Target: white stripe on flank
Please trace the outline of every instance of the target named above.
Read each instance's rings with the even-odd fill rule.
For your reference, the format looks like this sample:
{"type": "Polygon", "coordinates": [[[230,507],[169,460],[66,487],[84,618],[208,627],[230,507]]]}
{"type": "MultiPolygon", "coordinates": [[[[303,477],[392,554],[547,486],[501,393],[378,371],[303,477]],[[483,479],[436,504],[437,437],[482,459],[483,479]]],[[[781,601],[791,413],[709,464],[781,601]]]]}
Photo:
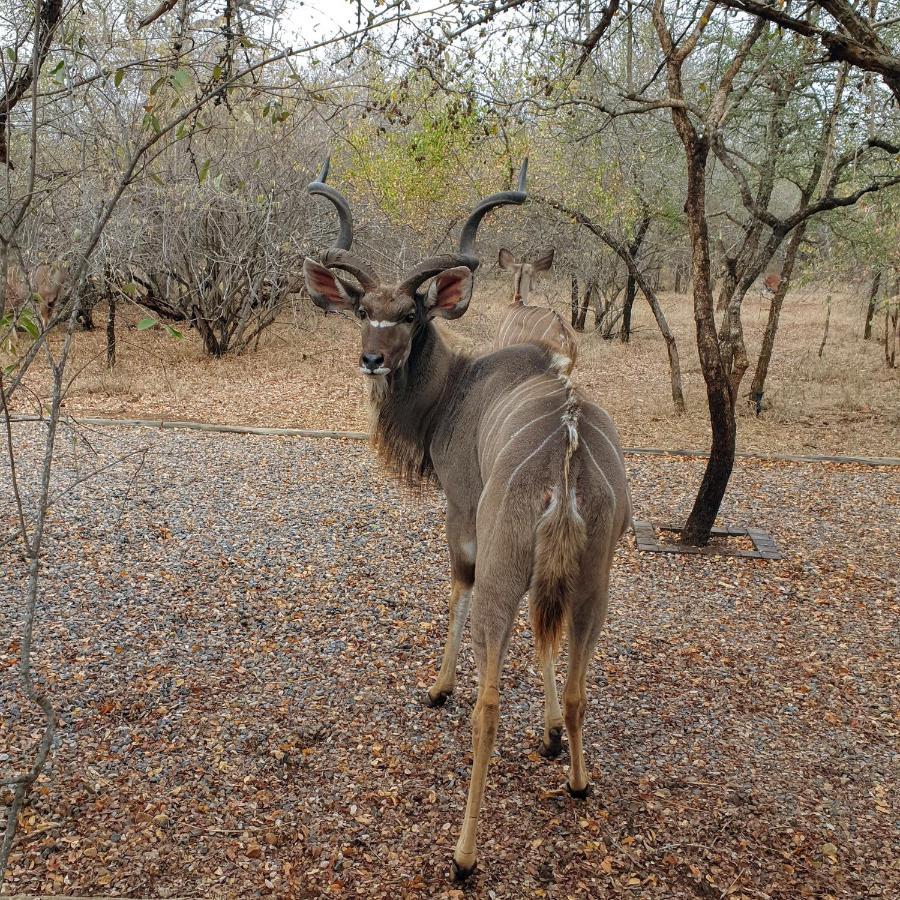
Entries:
{"type": "Polygon", "coordinates": [[[490,439],[491,435],[499,421],[499,417],[507,410],[512,402],[519,399],[533,387],[541,384],[540,376],[534,376],[526,379],[513,389],[507,396],[499,398],[495,406],[492,410],[487,421],[490,422],[485,433],[485,446],[490,439]]]}
{"type": "Polygon", "coordinates": [[[609,437],[596,425],[585,418],[583,421],[601,435],[616,455],[618,452],[616,448],[612,443],[609,437]]]}
{"type": "Polygon", "coordinates": [[[500,449],[494,456],[494,462],[501,458],[504,452],[510,444],[520,433],[543,419],[556,414],[565,409],[565,404],[551,411],[538,416],[519,428],[511,435],[500,449]]]}
{"type": "Polygon", "coordinates": [[[608,488],[612,491],[612,487],[607,477],[594,456],[587,442],[581,442],[581,446],[586,450],[590,459],[593,463],[601,477],[602,477],[608,488]]]}
{"type": "Polygon", "coordinates": [[[564,426],[560,425],[549,434],[545,438],[538,447],[526,456],[513,471],[507,481],[506,485],[507,491],[518,472],[527,462],[544,448],[548,442],[560,432],[564,426]]]}
{"type": "MultiPolygon", "coordinates": [[[[528,396],[527,392],[514,399],[518,402],[513,403],[514,395],[510,395],[509,399],[496,412],[496,418],[486,433],[482,446],[484,454],[489,453],[502,429],[512,416],[529,403],[552,398],[555,393],[559,392],[562,386],[557,383],[551,383],[549,386],[542,376],[538,376],[538,380],[535,386],[541,388],[542,392],[536,395],[528,396]],[[551,387],[550,391],[544,392],[547,387],[551,387]]],[[[483,466],[483,455],[479,454],[479,464],[483,466]]],[[[495,460],[499,454],[495,454],[495,460]]]]}

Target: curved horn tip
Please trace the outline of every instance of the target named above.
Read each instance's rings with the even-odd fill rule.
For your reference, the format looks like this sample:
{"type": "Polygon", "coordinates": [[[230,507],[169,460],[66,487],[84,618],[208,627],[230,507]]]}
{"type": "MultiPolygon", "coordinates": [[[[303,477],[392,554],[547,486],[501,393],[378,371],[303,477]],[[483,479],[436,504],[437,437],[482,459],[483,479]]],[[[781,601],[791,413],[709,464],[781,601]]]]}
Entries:
{"type": "Polygon", "coordinates": [[[520,168],[518,187],[518,191],[525,192],[526,188],[526,182],[529,159],[527,155],[523,160],[522,164],[520,168]]]}
{"type": "Polygon", "coordinates": [[[320,183],[325,183],[327,179],[330,169],[330,164],[331,158],[329,154],[326,158],[319,174],[315,180],[320,183]]]}

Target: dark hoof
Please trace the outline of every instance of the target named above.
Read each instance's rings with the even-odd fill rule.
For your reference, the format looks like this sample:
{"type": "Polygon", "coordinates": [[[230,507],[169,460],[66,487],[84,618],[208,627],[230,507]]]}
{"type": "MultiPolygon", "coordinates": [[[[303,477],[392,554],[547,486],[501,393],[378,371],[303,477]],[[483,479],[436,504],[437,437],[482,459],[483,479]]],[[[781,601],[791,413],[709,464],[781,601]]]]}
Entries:
{"type": "Polygon", "coordinates": [[[548,759],[556,759],[562,753],[562,728],[556,727],[549,730],[549,744],[542,741],[538,752],[544,757],[548,759]]]}
{"type": "Polygon", "coordinates": [[[587,784],[583,789],[577,790],[571,787],[571,786],[567,780],[565,787],[570,796],[577,799],[584,800],[590,795],[590,784],[587,784]]]}
{"type": "Polygon", "coordinates": [[[460,882],[467,880],[472,875],[476,869],[476,864],[474,863],[469,867],[461,867],[454,858],[451,865],[451,876],[453,881],[460,882]]]}
{"type": "Polygon", "coordinates": [[[451,695],[451,692],[447,691],[441,691],[433,698],[430,692],[426,692],[424,701],[426,706],[431,708],[435,708],[443,706],[451,695]]]}

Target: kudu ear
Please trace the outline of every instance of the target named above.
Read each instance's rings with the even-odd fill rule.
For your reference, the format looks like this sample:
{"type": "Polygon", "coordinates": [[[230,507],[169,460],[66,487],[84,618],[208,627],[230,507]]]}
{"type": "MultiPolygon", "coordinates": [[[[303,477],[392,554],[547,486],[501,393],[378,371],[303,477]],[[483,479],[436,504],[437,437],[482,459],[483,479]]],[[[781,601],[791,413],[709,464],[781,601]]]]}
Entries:
{"type": "Polygon", "coordinates": [[[512,253],[506,248],[501,248],[499,251],[498,265],[501,270],[506,271],[511,270],[514,264],[514,258],[512,253]]]}
{"type": "Polygon", "coordinates": [[[551,268],[554,260],[555,251],[554,247],[549,249],[542,251],[540,255],[535,259],[532,265],[535,272],[546,272],[551,268]]]}
{"type": "Polygon", "coordinates": [[[331,270],[309,258],[305,258],[303,266],[304,280],[308,291],[315,305],[327,311],[340,311],[353,310],[358,306],[361,296],[361,291],[337,276],[331,270]]]}
{"type": "Polygon", "coordinates": [[[440,316],[446,319],[456,319],[466,312],[473,291],[473,278],[471,270],[465,266],[458,266],[440,272],[433,280],[428,290],[425,300],[425,308],[429,317],[440,316]]]}

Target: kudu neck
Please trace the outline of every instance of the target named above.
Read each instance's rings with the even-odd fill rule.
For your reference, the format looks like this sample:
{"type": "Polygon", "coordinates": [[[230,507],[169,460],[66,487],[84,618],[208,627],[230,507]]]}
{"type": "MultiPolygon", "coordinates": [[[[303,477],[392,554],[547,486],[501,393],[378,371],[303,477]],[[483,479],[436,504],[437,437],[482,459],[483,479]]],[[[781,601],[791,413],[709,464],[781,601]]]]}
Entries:
{"type": "Polygon", "coordinates": [[[450,406],[460,370],[464,366],[465,358],[448,347],[430,321],[415,332],[407,364],[386,382],[384,395],[372,398],[375,404],[372,440],[382,458],[400,477],[409,482],[427,481],[434,476],[430,452],[431,440],[445,410],[450,406]]]}

